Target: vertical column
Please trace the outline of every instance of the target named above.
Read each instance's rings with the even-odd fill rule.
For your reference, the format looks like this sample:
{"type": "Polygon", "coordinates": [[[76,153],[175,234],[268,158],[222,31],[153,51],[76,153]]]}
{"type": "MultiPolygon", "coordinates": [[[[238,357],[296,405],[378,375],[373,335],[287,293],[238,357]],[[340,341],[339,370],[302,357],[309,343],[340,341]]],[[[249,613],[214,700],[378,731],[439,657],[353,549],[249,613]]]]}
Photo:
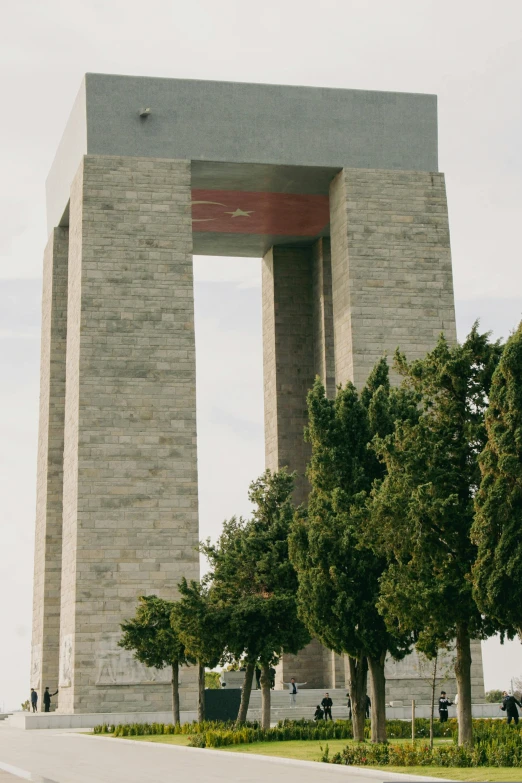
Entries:
{"type": "MultiPolygon", "coordinates": [[[[263,328],[266,466],[276,471],[285,465],[298,472],[295,496],[296,503],[305,502],[309,486],[305,476],[310,447],[304,442],[303,434],[307,421],[306,396],[314,381],[315,374],[319,374],[326,386],[329,394],[334,392],[333,367],[333,340],[329,240],[320,240],[311,248],[273,247],[263,260],[262,286],[263,290],[263,328]]],[[[277,687],[294,676],[297,681],[307,682],[309,687],[324,687],[327,678],[331,676],[331,654],[315,639],[296,656],[285,653],[277,668],[277,687]]]]}
{"type": "Polygon", "coordinates": [[[275,471],[284,466],[297,471],[295,499],[298,503],[306,499],[307,485],[305,473],[309,452],[308,444],[304,443],[303,432],[307,422],[306,395],[314,381],[314,358],[311,254],[308,248],[276,247],[271,249],[263,259],[262,273],[263,305],[263,332],[266,466],[275,471]]]}
{"type": "Polygon", "coordinates": [[[330,188],[333,305],[335,348],[335,370],[336,384],[351,380],[360,388],[374,365],[385,352],[391,357],[398,346],[411,360],[420,357],[433,347],[442,330],[452,343],[456,338],[449,230],[444,178],[440,173],[346,169],[338,174],[330,188]]]}
{"type": "Polygon", "coordinates": [[[41,701],[45,685],[55,689],[58,682],[62,524],[63,462],[67,302],[68,228],[55,228],[49,239],[44,255],[43,284],[38,456],[33,616],[31,675],[31,686],[37,690],[41,701]]]}
{"type": "MultiPolygon", "coordinates": [[[[121,621],[133,615],[138,595],[151,593],[174,600],[181,577],[199,577],[197,495],[195,364],[189,161],[86,155],[72,185],[70,211],[69,288],[64,464],[62,613],[60,641],[60,712],[119,712],[168,710],[170,703],[169,673],[149,671],[117,646],[121,621]]],[[[187,709],[195,701],[196,671],[182,671],[181,709],[187,709]]]]}
{"type": "Polygon", "coordinates": [[[315,374],[320,377],[325,387],[327,396],[332,399],[335,395],[335,369],[334,346],[332,288],[331,255],[330,238],[321,238],[312,247],[313,310],[314,340],[314,364],[315,374]]]}

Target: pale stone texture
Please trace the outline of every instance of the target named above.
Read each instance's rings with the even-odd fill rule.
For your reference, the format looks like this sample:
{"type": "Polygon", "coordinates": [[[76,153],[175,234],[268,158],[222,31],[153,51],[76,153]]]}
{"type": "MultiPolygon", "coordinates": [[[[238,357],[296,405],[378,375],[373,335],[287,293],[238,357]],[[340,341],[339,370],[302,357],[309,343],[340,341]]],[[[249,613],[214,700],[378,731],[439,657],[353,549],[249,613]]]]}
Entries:
{"type": "Polygon", "coordinates": [[[420,358],[434,346],[441,330],[452,343],[456,338],[449,230],[444,178],[443,174],[412,171],[389,171],[345,169],[335,177],[330,189],[333,305],[335,345],[335,377],[337,385],[351,380],[360,389],[378,359],[385,353],[391,358],[398,345],[409,359],[420,358]]]}
{"type": "MultiPolygon", "coordinates": [[[[331,396],[334,392],[333,367],[333,327],[329,239],[321,239],[311,248],[273,247],[263,260],[262,279],[263,301],[263,329],[266,466],[275,471],[287,465],[291,471],[297,471],[295,502],[300,503],[306,500],[309,485],[305,477],[306,466],[310,455],[310,448],[303,438],[307,419],[306,396],[314,381],[315,375],[319,375],[331,396]]],[[[314,687],[322,687],[331,666],[331,653],[314,640],[297,656],[285,654],[277,667],[276,681],[278,687],[293,677],[314,687]]]]}
{"type": "Polygon", "coordinates": [[[308,248],[273,247],[264,258],[262,270],[265,425],[265,445],[266,467],[276,471],[285,466],[297,473],[294,498],[297,503],[304,501],[309,490],[305,472],[310,453],[309,446],[304,441],[304,429],[307,423],[306,396],[314,381],[314,364],[311,254],[308,248]]]}
{"type": "Polygon", "coordinates": [[[41,700],[45,686],[55,689],[58,682],[62,524],[63,442],[65,391],[65,356],[67,313],[67,282],[68,228],[55,228],[51,235],[44,254],[43,277],[39,428],[38,452],[35,553],[31,676],[30,685],[38,691],[41,700]]]}
{"type": "Polygon", "coordinates": [[[315,373],[321,380],[329,398],[335,397],[335,368],[332,289],[331,251],[329,238],[320,238],[312,248],[313,304],[314,346],[314,363],[315,373]]]}
{"type": "MultiPolygon", "coordinates": [[[[116,646],[122,620],[133,616],[139,594],[153,594],[173,599],[182,576],[195,579],[199,577],[197,497],[195,363],[189,161],[85,156],[71,189],[64,466],[62,603],[61,607],[59,712],[161,711],[170,708],[168,672],[147,672],[116,646]]],[[[184,670],[181,679],[181,709],[194,705],[196,670],[184,670]]]]}

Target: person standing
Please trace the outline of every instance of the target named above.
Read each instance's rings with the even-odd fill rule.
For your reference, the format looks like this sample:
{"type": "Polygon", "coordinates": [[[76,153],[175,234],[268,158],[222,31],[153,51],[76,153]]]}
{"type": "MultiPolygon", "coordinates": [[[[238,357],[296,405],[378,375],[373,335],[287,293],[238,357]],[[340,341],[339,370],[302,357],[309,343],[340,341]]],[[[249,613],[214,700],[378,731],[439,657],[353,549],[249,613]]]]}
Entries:
{"type": "Polygon", "coordinates": [[[347,693],[347,706],[349,714],[349,720],[352,720],[352,712],[351,699],[349,693],[347,693]]]}
{"type": "Polygon", "coordinates": [[[257,687],[258,691],[259,690],[261,686],[260,685],[261,671],[259,667],[259,666],[256,665],[255,671],[255,675],[257,687]]]}
{"type": "Polygon", "coordinates": [[[296,708],[296,697],[298,692],[298,688],[303,686],[307,684],[306,682],[300,683],[296,682],[295,678],[291,678],[291,681],[287,683],[288,682],[282,683],[289,688],[290,700],[290,707],[294,709],[296,708]]]}
{"type": "Polygon", "coordinates": [[[365,703],[365,715],[366,719],[370,719],[370,714],[371,702],[370,698],[367,694],[366,696],[365,703]]]}
{"type": "Polygon", "coordinates": [[[517,709],[517,705],[522,708],[522,703],[513,695],[509,695],[507,691],[503,691],[503,698],[502,703],[500,706],[501,710],[506,711],[507,723],[510,724],[512,719],[517,726],[519,722],[519,714],[517,709]]]}
{"type": "Polygon", "coordinates": [[[35,689],[31,688],[30,700],[32,712],[37,712],[37,709],[38,695],[35,689]]]}
{"type": "Polygon", "coordinates": [[[448,708],[453,704],[446,696],[446,692],[442,690],[438,703],[439,718],[441,723],[447,722],[448,718],[448,708]]]}
{"type": "Polygon", "coordinates": [[[50,712],[51,698],[57,694],[58,694],[58,690],[51,694],[49,691],[49,687],[47,686],[46,686],[43,697],[44,711],[45,712],[50,712]]]}
{"type": "Polygon", "coordinates": [[[321,703],[321,705],[324,711],[324,719],[328,721],[328,716],[333,721],[332,714],[332,710],[333,702],[327,691],[321,703]]]}
{"type": "Polygon", "coordinates": [[[275,688],[275,684],[276,670],[273,666],[269,668],[270,682],[270,686],[273,691],[275,688]]]}

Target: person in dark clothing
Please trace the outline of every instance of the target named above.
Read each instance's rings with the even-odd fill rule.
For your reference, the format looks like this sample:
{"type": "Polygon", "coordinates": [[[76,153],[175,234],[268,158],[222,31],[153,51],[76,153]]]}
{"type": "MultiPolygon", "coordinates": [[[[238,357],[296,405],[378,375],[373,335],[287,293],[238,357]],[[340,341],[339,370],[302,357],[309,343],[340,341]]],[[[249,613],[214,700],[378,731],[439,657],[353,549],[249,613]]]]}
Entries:
{"type": "Polygon", "coordinates": [[[275,689],[275,681],[276,671],[274,667],[270,667],[269,669],[270,681],[270,686],[272,690],[275,689]]]}
{"type": "Polygon", "coordinates": [[[351,699],[349,693],[345,696],[347,696],[347,706],[349,713],[349,718],[351,721],[352,717],[352,712],[351,699]]]}
{"type": "Polygon", "coordinates": [[[370,719],[370,714],[371,702],[370,698],[367,694],[366,696],[365,705],[365,715],[366,719],[370,719]]]}
{"type": "Polygon", "coordinates": [[[46,686],[43,697],[44,711],[49,713],[50,709],[51,701],[52,696],[55,696],[58,692],[58,690],[52,694],[49,692],[49,688],[50,687],[46,686]]]}
{"type": "Polygon", "coordinates": [[[517,726],[519,722],[519,714],[517,709],[517,705],[522,708],[522,704],[514,695],[510,695],[504,690],[502,703],[500,706],[500,710],[506,711],[507,723],[510,724],[512,719],[517,726]]]}
{"type": "Polygon", "coordinates": [[[37,693],[35,689],[31,688],[30,700],[31,704],[32,712],[37,712],[37,707],[38,697],[37,693]]]}
{"type": "Polygon", "coordinates": [[[448,721],[448,708],[453,704],[446,696],[446,692],[442,690],[438,703],[439,718],[441,723],[448,721]]]}
{"type": "Polygon", "coordinates": [[[259,667],[257,666],[256,665],[255,671],[255,675],[257,687],[257,689],[260,689],[261,686],[260,685],[261,671],[259,667]]]}
{"type": "Polygon", "coordinates": [[[314,715],[314,721],[322,720],[324,716],[323,710],[322,710],[320,705],[317,705],[314,715]]]}
{"type": "Polygon", "coordinates": [[[333,702],[330,696],[329,698],[329,693],[325,693],[325,696],[322,701],[321,705],[324,710],[324,716],[325,720],[329,720],[327,719],[333,720],[332,715],[332,710],[333,702]]]}

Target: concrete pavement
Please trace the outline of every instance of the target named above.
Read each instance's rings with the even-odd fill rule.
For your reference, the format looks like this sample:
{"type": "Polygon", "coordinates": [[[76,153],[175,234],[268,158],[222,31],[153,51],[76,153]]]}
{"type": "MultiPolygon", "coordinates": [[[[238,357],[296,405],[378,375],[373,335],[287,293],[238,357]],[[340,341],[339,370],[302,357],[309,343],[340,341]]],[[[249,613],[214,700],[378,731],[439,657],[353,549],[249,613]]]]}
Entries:
{"type": "Polygon", "coordinates": [[[169,783],[182,780],[194,780],[200,783],[265,783],[268,777],[271,783],[316,783],[319,775],[321,780],[349,779],[350,783],[369,783],[373,780],[385,781],[414,780],[412,776],[394,774],[329,765],[220,751],[206,750],[83,735],[73,732],[46,730],[35,732],[26,732],[0,725],[0,776],[0,783],[23,779],[39,783],[169,783]]]}

